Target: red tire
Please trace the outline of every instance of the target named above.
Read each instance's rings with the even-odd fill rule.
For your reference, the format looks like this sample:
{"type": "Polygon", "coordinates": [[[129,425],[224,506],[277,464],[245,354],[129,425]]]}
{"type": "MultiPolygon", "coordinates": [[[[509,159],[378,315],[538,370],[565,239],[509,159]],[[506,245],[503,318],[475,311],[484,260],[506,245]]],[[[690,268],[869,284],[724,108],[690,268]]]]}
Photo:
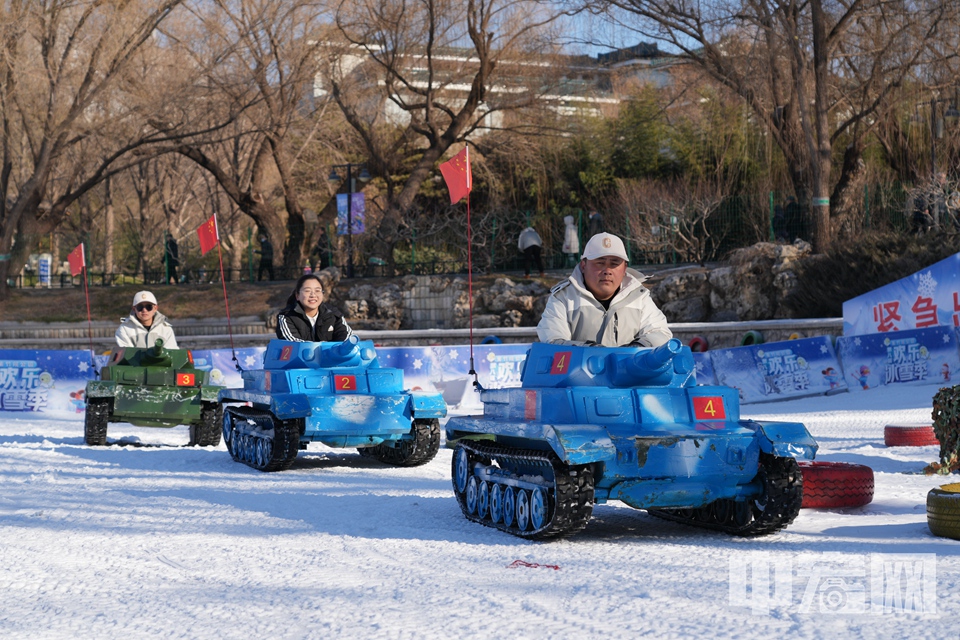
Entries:
{"type": "Polygon", "coordinates": [[[706,352],[709,347],[708,343],[706,339],[700,336],[695,336],[689,341],[688,345],[692,352],[706,352]]]}
{"type": "Polygon", "coordinates": [[[803,479],[803,497],[801,508],[826,508],[857,507],[865,505],[872,501],[874,493],[874,476],[872,468],[863,465],[834,462],[798,461],[803,479]]]}
{"type": "Polygon", "coordinates": [[[900,446],[924,446],[935,445],[939,446],[939,442],[936,436],[932,425],[887,425],[884,429],[884,442],[887,447],[900,446]]]}

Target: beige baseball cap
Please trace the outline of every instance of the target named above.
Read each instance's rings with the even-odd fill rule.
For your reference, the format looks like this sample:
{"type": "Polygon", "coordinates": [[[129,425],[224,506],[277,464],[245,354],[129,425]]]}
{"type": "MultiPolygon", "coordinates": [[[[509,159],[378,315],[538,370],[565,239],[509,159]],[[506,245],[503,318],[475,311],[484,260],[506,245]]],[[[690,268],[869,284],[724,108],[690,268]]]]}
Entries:
{"type": "Polygon", "coordinates": [[[628,257],[625,250],[624,244],[620,238],[612,234],[606,232],[597,234],[590,238],[586,245],[581,259],[592,260],[607,256],[613,256],[628,261],[628,257]]]}
{"type": "Polygon", "coordinates": [[[133,300],[133,305],[131,305],[135,307],[139,304],[145,302],[153,303],[154,305],[158,305],[156,297],[149,291],[141,291],[136,293],[133,300]]]}

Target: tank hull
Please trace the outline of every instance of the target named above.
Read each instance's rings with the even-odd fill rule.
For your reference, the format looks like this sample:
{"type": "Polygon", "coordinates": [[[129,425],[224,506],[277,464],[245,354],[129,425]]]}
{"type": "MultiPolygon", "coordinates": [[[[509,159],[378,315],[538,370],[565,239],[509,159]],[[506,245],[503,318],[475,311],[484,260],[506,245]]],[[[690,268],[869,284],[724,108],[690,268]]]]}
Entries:
{"type": "MultiPolygon", "coordinates": [[[[440,394],[414,393],[403,389],[402,370],[380,367],[372,342],[354,339],[344,343],[310,343],[273,340],[268,346],[263,369],[243,372],[244,389],[227,389],[220,392],[220,401],[226,405],[243,402],[264,417],[251,419],[264,423],[250,432],[244,431],[247,418],[230,409],[224,419],[224,436],[230,441],[234,432],[265,447],[264,441],[275,437],[276,430],[270,425],[295,425],[300,449],[310,442],[319,442],[334,448],[356,448],[379,459],[403,466],[409,460],[420,460],[424,447],[434,449],[431,459],[439,446],[439,426],[433,423],[446,415],[446,406],[440,394]],[[398,456],[398,451],[407,451],[411,456],[398,456]]],[[[277,470],[288,467],[291,460],[271,465],[250,462],[249,451],[241,447],[234,459],[263,470],[277,470]]]]}
{"type": "MultiPolygon", "coordinates": [[[[521,388],[486,390],[480,394],[485,409],[482,416],[452,417],[446,424],[447,447],[454,448],[454,489],[467,518],[527,537],[539,537],[531,529],[519,530],[480,516],[480,501],[471,512],[471,485],[478,497],[513,486],[534,492],[535,488],[515,484],[523,478],[544,478],[537,486],[548,510],[563,511],[562,488],[553,478],[590,476],[590,497],[595,504],[614,500],[667,517],[747,536],[768,533],[787,525],[798,512],[803,483],[794,459],[813,459],[818,446],[802,424],[740,420],[738,391],[727,387],[695,385],[688,348],[675,344],[673,353],[633,348],[601,348],[534,344],[527,356],[521,388]],[[752,513],[750,505],[770,502],[780,514],[752,513]],[[527,465],[523,460],[541,458],[538,465],[527,465]],[[699,519],[692,518],[692,509],[701,511],[699,519]],[[537,470],[550,468],[546,476],[537,470]]],[[[543,527],[551,537],[568,534],[547,523],[543,527]]]]}

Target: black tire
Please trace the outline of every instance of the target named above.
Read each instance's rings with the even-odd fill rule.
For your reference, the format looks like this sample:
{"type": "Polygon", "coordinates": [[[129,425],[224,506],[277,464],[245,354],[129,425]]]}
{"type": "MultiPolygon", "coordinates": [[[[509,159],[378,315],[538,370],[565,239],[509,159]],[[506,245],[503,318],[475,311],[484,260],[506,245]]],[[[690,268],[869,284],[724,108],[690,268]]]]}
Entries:
{"type": "Polygon", "coordinates": [[[926,504],[928,526],[932,534],[937,536],[960,540],[960,483],[953,483],[932,489],[927,493],[926,504]]]}
{"type": "Polygon", "coordinates": [[[190,424],[190,437],[189,446],[219,446],[221,439],[221,426],[223,415],[222,407],[219,403],[209,402],[203,402],[201,406],[200,423],[190,424]]]}
{"type": "Polygon", "coordinates": [[[440,443],[439,419],[433,419],[414,419],[410,432],[411,438],[401,440],[388,444],[384,443],[367,449],[359,449],[361,455],[374,457],[383,463],[401,467],[420,466],[432,460],[438,454],[440,443]]]}
{"type": "Polygon", "coordinates": [[[112,399],[105,399],[95,398],[87,400],[85,416],[84,431],[84,439],[86,444],[90,446],[102,446],[106,445],[107,430],[109,421],[112,413],[112,399]]]}

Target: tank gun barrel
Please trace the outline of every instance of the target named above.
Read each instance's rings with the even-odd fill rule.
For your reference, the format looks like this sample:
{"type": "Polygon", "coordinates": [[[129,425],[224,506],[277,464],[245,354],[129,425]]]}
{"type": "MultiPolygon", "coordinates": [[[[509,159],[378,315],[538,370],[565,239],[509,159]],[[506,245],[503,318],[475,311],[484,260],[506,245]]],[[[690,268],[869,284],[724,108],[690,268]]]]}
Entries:
{"type": "Polygon", "coordinates": [[[673,338],[666,343],[658,347],[641,351],[631,355],[622,354],[618,355],[612,381],[618,386],[632,386],[640,384],[658,384],[663,377],[662,383],[668,383],[672,378],[674,360],[681,351],[683,345],[680,340],[673,338]]]}
{"type": "Polygon", "coordinates": [[[164,342],[162,338],[157,338],[154,346],[151,350],[151,355],[155,357],[159,357],[163,355],[164,351],[164,342]]]}
{"type": "Polygon", "coordinates": [[[336,362],[341,362],[349,360],[357,355],[360,350],[359,344],[360,340],[356,335],[352,335],[328,352],[336,362]]]}
{"type": "Polygon", "coordinates": [[[643,375],[644,372],[655,371],[660,371],[673,360],[676,355],[680,352],[682,345],[681,340],[672,337],[668,342],[658,347],[638,353],[633,356],[631,369],[637,372],[638,375],[643,375]]]}

